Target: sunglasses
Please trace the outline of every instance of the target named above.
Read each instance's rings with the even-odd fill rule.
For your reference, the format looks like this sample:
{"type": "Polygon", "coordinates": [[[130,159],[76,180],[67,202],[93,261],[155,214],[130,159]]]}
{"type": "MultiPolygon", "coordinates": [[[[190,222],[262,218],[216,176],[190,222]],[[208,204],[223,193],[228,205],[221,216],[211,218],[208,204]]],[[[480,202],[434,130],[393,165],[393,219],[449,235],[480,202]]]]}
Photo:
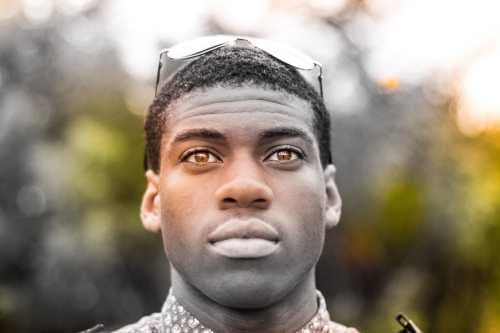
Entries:
{"type": "Polygon", "coordinates": [[[193,60],[217,49],[229,46],[238,46],[255,47],[265,52],[276,59],[297,69],[304,79],[313,86],[319,95],[323,98],[322,75],[322,68],[321,64],[302,52],[285,44],[273,41],[257,38],[229,35],[212,35],[181,42],[169,48],[160,51],[158,67],[156,78],[155,91],[155,96],[157,95],[158,89],[171,79],[174,74],[188,63],[193,60]]]}

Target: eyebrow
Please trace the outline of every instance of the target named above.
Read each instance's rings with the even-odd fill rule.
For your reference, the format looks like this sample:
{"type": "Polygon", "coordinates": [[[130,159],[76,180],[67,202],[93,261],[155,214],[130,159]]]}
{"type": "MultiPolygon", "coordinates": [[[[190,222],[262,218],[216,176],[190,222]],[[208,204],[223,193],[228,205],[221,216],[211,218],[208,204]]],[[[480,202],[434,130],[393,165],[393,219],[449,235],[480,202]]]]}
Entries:
{"type": "Polygon", "coordinates": [[[259,138],[259,142],[268,141],[283,138],[296,137],[301,139],[305,141],[311,145],[314,145],[314,141],[308,133],[301,129],[294,127],[276,127],[263,131],[258,134],[259,138]]]}
{"type": "MultiPolygon", "coordinates": [[[[258,133],[259,143],[284,138],[297,137],[314,146],[314,141],[308,133],[301,129],[294,127],[274,127],[258,133]]],[[[205,140],[220,141],[226,143],[229,141],[226,136],[217,130],[205,128],[200,128],[198,129],[189,129],[175,136],[172,142],[173,145],[192,140],[205,140]]]]}
{"type": "Polygon", "coordinates": [[[226,136],[220,132],[214,129],[201,128],[199,129],[190,129],[183,132],[175,136],[172,142],[172,145],[178,144],[184,142],[191,140],[210,140],[226,142],[228,141],[226,136]]]}

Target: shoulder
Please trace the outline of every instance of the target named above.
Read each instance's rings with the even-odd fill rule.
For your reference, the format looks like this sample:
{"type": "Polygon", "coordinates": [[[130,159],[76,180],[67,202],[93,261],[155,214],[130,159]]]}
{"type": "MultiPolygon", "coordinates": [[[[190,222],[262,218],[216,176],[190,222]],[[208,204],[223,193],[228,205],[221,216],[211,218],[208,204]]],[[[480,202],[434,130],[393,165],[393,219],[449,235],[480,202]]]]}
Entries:
{"type": "Polygon", "coordinates": [[[328,328],[329,328],[328,333],[359,333],[359,331],[357,329],[339,324],[332,321],[330,321],[328,328]]]}
{"type": "Polygon", "coordinates": [[[142,318],[138,321],[136,323],[130,324],[112,332],[113,333],[157,333],[161,331],[162,318],[161,313],[153,313],[152,315],[146,316],[142,318]]]}

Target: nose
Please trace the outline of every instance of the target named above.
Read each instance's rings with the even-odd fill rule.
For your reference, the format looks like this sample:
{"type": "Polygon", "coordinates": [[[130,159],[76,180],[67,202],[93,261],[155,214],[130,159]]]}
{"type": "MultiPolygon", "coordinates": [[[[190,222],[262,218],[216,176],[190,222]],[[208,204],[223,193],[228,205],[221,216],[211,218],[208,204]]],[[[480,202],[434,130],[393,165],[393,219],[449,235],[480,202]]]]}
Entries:
{"type": "Polygon", "coordinates": [[[271,188],[259,180],[246,177],[238,177],[222,185],[215,193],[220,209],[241,208],[251,208],[266,209],[271,205],[273,194],[271,188]]]}

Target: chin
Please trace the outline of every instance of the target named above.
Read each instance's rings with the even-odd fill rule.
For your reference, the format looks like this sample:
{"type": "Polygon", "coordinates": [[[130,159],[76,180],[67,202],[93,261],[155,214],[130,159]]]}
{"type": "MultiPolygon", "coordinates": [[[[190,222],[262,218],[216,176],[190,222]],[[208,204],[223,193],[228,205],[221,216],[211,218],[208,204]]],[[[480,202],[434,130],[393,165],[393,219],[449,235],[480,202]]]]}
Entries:
{"type": "Polygon", "coordinates": [[[246,309],[258,309],[267,307],[279,301],[286,293],[287,288],[281,276],[277,275],[273,276],[260,274],[247,273],[227,274],[219,279],[217,284],[213,286],[204,288],[207,295],[217,303],[229,308],[246,309]]]}

